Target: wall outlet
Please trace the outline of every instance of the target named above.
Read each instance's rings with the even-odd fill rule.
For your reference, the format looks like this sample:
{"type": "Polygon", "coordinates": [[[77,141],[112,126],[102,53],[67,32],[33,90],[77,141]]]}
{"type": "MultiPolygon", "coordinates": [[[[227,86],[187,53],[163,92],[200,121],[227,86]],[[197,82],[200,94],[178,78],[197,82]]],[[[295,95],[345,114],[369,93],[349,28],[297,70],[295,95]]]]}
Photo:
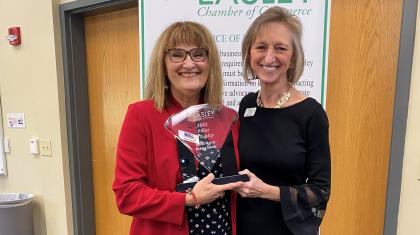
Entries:
{"type": "Polygon", "coordinates": [[[40,155],[43,156],[52,156],[51,144],[51,140],[49,139],[40,139],[39,141],[39,145],[40,155]]]}

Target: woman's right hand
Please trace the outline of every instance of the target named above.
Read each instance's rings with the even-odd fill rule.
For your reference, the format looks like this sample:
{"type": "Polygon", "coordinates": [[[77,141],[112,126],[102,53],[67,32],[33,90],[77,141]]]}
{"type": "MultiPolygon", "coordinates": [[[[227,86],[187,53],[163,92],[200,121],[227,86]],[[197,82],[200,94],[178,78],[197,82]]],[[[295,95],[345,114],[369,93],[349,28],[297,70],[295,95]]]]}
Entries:
{"type": "Polygon", "coordinates": [[[244,174],[248,175],[250,179],[248,182],[244,182],[244,184],[240,187],[236,188],[235,191],[239,193],[241,197],[256,198],[258,197],[275,201],[280,201],[280,189],[279,187],[270,185],[266,183],[259,178],[253,173],[247,169],[244,170],[239,172],[239,174],[244,174]]]}
{"type": "Polygon", "coordinates": [[[192,191],[196,198],[194,202],[192,195],[188,195],[192,198],[186,198],[186,204],[189,206],[193,206],[197,203],[201,205],[210,203],[219,198],[224,196],[226,190],[230,190],[241,186],[244,182],[237,182],[221,185],[217,185],[212,183],[213,179],[216,177],[211,173],[196,183],[192,191]]]}

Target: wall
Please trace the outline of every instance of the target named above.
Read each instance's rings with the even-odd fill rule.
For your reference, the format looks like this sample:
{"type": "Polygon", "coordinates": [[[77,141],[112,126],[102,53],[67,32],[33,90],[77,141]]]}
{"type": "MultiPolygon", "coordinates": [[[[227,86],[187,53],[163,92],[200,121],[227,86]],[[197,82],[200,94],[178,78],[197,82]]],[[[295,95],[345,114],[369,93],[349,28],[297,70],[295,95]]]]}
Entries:
{"type": "Polygon", "coordinates": [[[404,158],[402,182],[399,213],[398,224],[398,235],[411,235],[420,231],[418,223],[419,219],[418,213],[420,209],[420,145],[418,144],[420,137],[420,84],[420,4],[418,4],[417,17],[416,36],[414,53],[409,105],[404,158]]]}
{"type": "Polygon", "coordinates": [[[3,111],[4,134],[11,139],[11,152],[6,156],[9,176],[0,176],[0,192],[27,192],[35,194],[34,211],[35,235],[54,234],[73,234],[72,227],[71,204],[69,181],[66,130],[64,102],[64,93],[58,8],[59,0],[24,0],[14,1],[0,0],[0,37],[4,39],[8,26],[21,26],[23,45],[16,47],[9,46],[6,40],[0,40],[0,89],[3,111]],[[33,157],[29,152],[29,141],[31,137],[50,139],[52,144],[52,157],[41,156],[33,157]],[[26,129],[15,129],[7,128],[6,113],[19,112],[25,113],[26,129]]]}

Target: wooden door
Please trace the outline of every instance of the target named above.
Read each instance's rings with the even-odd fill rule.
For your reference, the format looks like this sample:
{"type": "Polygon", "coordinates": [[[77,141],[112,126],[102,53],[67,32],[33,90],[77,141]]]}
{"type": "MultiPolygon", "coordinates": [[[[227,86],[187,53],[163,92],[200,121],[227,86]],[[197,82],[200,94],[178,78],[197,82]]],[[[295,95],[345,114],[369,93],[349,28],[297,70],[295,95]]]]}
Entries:
{"type": "Polygon", "coordinates": [[[85,24],[86,50],[87,61],[89,96],[89,104],[91,135],[95,213],[97,235],[116,235],[129,233],[131,218],[123,215],[118,212],[111,185],[114,177],[114,171],[117,139],[128,104],[138,100],[140,95],[139,64],[139,41],[138,8],[133,8],[100,15],[85,17],[85,24]]]}
{"type": "Polygon", "coordinates": [[[332,154],[332,192],[325,219],[321,228],[321,235],[379,235],[383,233],[386,198],[394,100],[402,8],[403,1],[385,0],[332,0],[331,14],[327,102],[327,111],[330,123],[330,139],[332,154]]]}

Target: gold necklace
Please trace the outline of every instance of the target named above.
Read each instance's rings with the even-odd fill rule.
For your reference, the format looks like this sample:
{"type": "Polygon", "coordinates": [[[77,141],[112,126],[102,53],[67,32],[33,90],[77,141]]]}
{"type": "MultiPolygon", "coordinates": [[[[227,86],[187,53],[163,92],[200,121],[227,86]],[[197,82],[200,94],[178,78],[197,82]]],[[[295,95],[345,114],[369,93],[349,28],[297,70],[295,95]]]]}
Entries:
{"type": "MultiPolygon", "coordinates": [[[[277,100],[276,105],[275,104],[274,108],[279,108],[283,107],[284,104],[289,100],[290,96],[291,95],[289,90],[287,90],[287,91],[283,93],[281,97],[277,100]]],[[[259,91],[257,97],[257,105],[261,107],[264,107],[264,105],[261,98],[261,91],[259,91]]]]}

